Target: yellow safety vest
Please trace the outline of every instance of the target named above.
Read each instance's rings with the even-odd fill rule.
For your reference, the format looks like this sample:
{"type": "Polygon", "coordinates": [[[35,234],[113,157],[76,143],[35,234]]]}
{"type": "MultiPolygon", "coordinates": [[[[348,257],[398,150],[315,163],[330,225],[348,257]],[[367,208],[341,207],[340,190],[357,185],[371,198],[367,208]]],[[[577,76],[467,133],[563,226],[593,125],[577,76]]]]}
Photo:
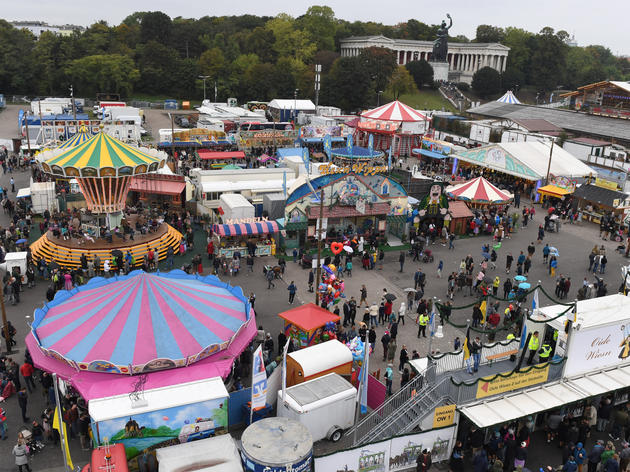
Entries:
{"type": "Polygon", "coordinates": [[[420,315],[419,318],[419,324],[422,326],[426,326],[428,323],[429,319],[428,315],[420,315]]]}
{"type": "Polygon", "coordinates": [[[539,356],[541,358],[547,359],[550,355],[552,350],[550,346],[547,344],[543,344],[539,356]]]}
{"type": "Polygon", "coordinates": [[[556,329],[553,334],[553,340],[556,341],[557,341],[558,337],[558,332],[556,329]]]}
{"type": "Polygon", "coordinates": [[[507,340],[510,340],[515,339],[515,335],[511,333],[509,335],[508,333],[507,340]]]}
{"type": "Polygon", "coordinates": [[[539,339],[537,337],[533,336],[532,337],[530,340],[528,347],[529,350],[532,350],[537,351],[540,345],[539,339]]]}

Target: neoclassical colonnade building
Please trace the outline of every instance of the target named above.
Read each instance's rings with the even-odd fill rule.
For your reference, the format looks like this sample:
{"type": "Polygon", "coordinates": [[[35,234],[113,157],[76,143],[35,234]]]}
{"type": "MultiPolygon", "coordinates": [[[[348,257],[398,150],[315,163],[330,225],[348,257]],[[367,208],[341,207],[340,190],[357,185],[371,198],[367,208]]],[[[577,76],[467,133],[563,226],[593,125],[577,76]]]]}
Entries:
{"type": "MultiPolygon", "coordinates": [[[[456,82],[462,82],[471,83],[473,74],[479,69],[488,66],[502,73],[505,69],[510,48],[498,43],[458,43],[449,41],[448,46],[449,80],[456,82]]],[[[381,35],[375,36],[358,36],[346,38],[340,41],[341,56],[348,57],[357,56],[362,49],[370,47],[382,47],[392,50],[397,54],[398,65],[404,65],[411,61],[423,59],[430,61],[433,48],[433,41],[427,41],[396,39],[391,39],[381,35]]]]}

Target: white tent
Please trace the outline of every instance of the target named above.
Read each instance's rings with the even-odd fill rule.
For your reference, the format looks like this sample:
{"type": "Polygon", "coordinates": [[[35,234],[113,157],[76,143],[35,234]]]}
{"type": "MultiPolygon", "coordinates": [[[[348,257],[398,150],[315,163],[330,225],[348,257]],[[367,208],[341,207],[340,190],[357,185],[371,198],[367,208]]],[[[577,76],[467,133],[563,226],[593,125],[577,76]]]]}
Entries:
{"type": "Polygon", "coordinates": [[[573,178],[586,177],[597,172],[558,145],[554,145],[552,151],[550,148],[551,144],[535,141],[526,142],[496,143],[456,153],[450,156],[460,160],[532,181],[543,179],[547,176],[547,170],[551,154],[550,176],[573,178]]]}
{"type": "Polygon", "coordinates": [[[268,103],[268,107],[270,108],[282,110],[289,110],[310,111],[314,112],[316,108],[314,104],[311,100],[297,99],[298,100],[290,99],[275,99],[268,103]]]}
{"type": "Polygon", "coordinates": [[[496,100],[498,102],[506,103],[511,104],[521,104],[521,103],[516,97],[511,90],[508,90],[503,96],[496,100]]]}

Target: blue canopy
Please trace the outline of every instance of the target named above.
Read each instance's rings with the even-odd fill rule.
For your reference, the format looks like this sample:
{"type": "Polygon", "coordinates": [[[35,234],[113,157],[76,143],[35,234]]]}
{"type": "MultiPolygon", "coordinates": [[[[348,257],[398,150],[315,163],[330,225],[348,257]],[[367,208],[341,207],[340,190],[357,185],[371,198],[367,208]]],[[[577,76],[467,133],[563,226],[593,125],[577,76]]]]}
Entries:
{"type": "Polygon", "coordinates": [[[443,159],[448,158],[448,156],[440,153],[424,149],[419,148],[415,148],[411,150],[413,154],[418,154],[429,157],[439,159],[443,159]]]}

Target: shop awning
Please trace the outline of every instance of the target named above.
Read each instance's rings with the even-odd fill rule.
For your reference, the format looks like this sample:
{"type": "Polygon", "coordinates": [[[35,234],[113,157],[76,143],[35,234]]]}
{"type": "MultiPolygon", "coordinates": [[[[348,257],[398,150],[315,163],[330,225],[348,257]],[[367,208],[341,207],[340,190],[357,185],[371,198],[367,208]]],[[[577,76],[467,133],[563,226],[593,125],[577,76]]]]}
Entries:
{"type": "Polygon", "coordinates": [[[30,187],[26,187],[28,188],[23,188],[19,189],[16,195],[16,198],[24,198],[29,197],[31,196],[31,192],[30,187]]]}
{"type": "Polygon", "coordinates": [[[568,190],[558,186],[549,184],[540,188],[536,191],[542,195],[546,195],[559,198],[571,194],[572,192],[568,190]]]}
{"type": "Polygon", "coordinates": [[[412,154],[416,155],[420,154],[420,155],[437,159],[445,159],[449,157],[448,155],[444,155],[444,154],[429,150],[420,148],[416,148],[412,149],[412,154]]]}
{"type": "Polygon", "coordinates": [[[596,373],[589,373],[573,379],[550,383],[511,395],[506,395],[497,399],[459,408],[461,412],[465,415],[479,427],[484,428],[509,422],[516,419],[541,412],[550,410],[585,399],[624,388],[630,385],[630,366],[626,366],[596,373]]]}
{"type": "Polygon", "coordinates": [[[630,204],[630,200],[627,195],[621,192],[590,184],[583,184],[577,188],[573,195],[575,197],[583,199],[594,204],[602,205],[611,208],[627,208],[630,204]]]}
{"type": "Polygon", "coordinates": [[[464,201],[449,201],[449,207],[448,211],[452,219],[465,218],[474,218],[474,215],[467,205],[464,201]]]}
{"type": "Polygon", "coordinates": [[[203,160],[209,160],[232,159],[244,159],[246,154],[242,151],[233,151],[227,152],[204,150],[197,151],[199,157],[203,160]]]}
{"type": "Polygon", "coordinates": [[[277,221],[261,221],[263,222],[234,224],[221,224],[213,225],[213,231],[221,236],[233,236],[250,235],[261,234],[276,233],[280,230],[277,221]]]}
{"type": "MultiPolygon", "coordinates": [[[[366,216],[387,215],[390,211],[390,205],[387,203],[376,203],[371,205],[366,204],[365,209],[365,213],[358,212],[354,206],[343,206],[337,205],[331,208],[324,206],[323,211],[323,218],[332,218],[355,217],[366,216]]],[[[315,219],[319,218],[320,210],[318,205],[309,206],[308,217],[310,219],[315,219]]]]}
{"type": "Polygon", "coordinates": [[[162,180],[153,179],[133,178],[131,183],[130,190],[132,191],[168,195],[180,195],[187,185],[184,181],[162,180]]]}

